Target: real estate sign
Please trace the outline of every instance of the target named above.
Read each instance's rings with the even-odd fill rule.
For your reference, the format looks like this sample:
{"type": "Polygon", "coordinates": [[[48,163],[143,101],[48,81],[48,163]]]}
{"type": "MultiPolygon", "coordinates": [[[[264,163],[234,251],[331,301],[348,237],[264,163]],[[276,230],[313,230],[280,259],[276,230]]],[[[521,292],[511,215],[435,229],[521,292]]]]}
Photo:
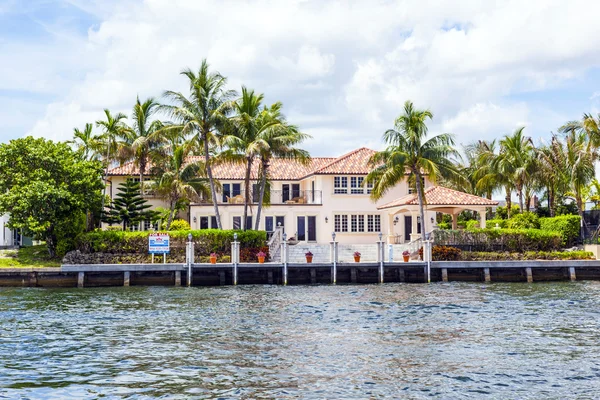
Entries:
{"type": "Polygon", "coordinates": [[[168,254],[170,251],[170,239],[169,234],[163,233],[153,233],[149,235],[149,254],[168,254]]]}

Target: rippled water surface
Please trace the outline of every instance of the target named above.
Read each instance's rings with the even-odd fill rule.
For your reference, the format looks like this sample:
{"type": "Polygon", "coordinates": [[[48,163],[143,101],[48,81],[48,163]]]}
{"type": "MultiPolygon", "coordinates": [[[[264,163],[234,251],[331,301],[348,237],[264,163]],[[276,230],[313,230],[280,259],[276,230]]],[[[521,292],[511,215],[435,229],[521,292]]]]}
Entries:
{"type": "Polygon", "coordinates": [[[167,288],[151,287],[66,289],[0,288],[0,399],[9,398],[271,398],[556,398],[600,398],[600,282],[573,283],[489,284],[460,283],[421,285],[393,284],[362,286],[249,286],[206,288],[167,288]]]}

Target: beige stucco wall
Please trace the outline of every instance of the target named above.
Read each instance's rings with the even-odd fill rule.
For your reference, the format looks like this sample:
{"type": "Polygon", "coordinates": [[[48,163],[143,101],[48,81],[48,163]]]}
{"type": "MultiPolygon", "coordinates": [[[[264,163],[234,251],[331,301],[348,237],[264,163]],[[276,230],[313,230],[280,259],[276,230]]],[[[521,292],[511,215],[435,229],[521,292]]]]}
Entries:
{"type": "MultiPolygon", "coordinates": [[[[379,201],[373,202],[368,194],[334,194],[333,175],[316,175],[307,178],[300,182],[301,190],[310,190],[312,186],[311,181],[315,180],[315,190],[322,190],[322,205],[295,204],[291,205],[283,204],[271,206],[262,210],[261,215],[260,229],[265,229],[265,216],[283,216],[286,233],[290,236],[296,236],[297,230],[297,216],[316,216],[316,234],[318,243],[328,243],[331,239],[331,235],[334,229],[334,214],[377,214],[381,216],[381,231],[384,236],[384,240],[388,239],[389,232],[393,235],[402,235],[404,240],[410,240],[410,238],[404,238],[404,217],[400,214],[398,223],[394,226],[386,210],[377,211],[377,206],[384,204],[408,194],[408,184],[404,181],[391,190],[379,201]]],[[[378,240],[378,232],[336,232],[336,240],[342,243],[371,243],[378,240]]],[[[243,216],[243,204],[220,204],[219,210],[223,229],[233,229],[233,216],[243,216]]],[[[214,216],[214,209],[212,205],[193,205],[191,209],[191,224],[193,229],[199,229],[201,216],[214,216]]],[[[285,182],[276,180],[272,185],[272,190],[281,190],[284,183],[299,183],[295,181],[285,182]]],[[[435,216],[435,212],[431,212],[426,215],[426,231],[430,231],[432,227],[431,218],[435,216]]],[[[249,208],[249,215],[256,215],[257,208],[255,204],[249,208]]],[[[242,183],[239,181],[221,181],[221,183],[242,183]]],[[[426,187],[430,187],[430,183],[426,181],[426,187]]]]}

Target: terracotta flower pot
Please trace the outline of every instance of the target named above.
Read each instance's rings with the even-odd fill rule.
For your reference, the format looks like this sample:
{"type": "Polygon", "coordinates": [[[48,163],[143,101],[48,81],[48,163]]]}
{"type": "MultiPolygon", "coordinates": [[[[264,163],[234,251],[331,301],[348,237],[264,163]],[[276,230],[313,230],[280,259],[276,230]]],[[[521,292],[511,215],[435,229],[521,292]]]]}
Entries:
{"type": "Polygon", "coordinates": [[[218,257],[210,257],[210,263],[212,264],[216,264],[217,258],[218,257]]]}
{"type": "Polygon", "coordinates": [[[306,259],[307,263],[312,263],[313,256],[306,256],[306,259]]]}
{"type": "Polygon", "coordinates": [[[403,258],[404,262],[409,262],[410,255],[403,255],[403,258]]]}
{"type": "Polygon", "coordinates": [[[358,263],[360,262],[360,258],[362,257],[358,256],[354,256],[354,260],[357,264],[358,263]]]}
{"type": "Polygon", "coordinates": [[[262,256],[258,256],[258,262],[262,264],[263,262],[264,264],[265,258],[264,256],[260,257],[262,256]]]}

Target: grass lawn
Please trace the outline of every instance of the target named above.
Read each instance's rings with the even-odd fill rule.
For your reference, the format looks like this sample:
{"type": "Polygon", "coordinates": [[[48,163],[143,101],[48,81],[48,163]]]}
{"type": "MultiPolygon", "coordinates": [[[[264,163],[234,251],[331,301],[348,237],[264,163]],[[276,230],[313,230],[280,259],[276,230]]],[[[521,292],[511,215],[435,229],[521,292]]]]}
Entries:
{"type": "Polygon", "coordinates": [[[37,246],[24,247],[17,250],[0,250],[0,268],[24,268],[37,267],[35,268],[44,267],[61,267],[60,259],[53,259],[49,258],[46,246],[44,245],[37,246]]]}

